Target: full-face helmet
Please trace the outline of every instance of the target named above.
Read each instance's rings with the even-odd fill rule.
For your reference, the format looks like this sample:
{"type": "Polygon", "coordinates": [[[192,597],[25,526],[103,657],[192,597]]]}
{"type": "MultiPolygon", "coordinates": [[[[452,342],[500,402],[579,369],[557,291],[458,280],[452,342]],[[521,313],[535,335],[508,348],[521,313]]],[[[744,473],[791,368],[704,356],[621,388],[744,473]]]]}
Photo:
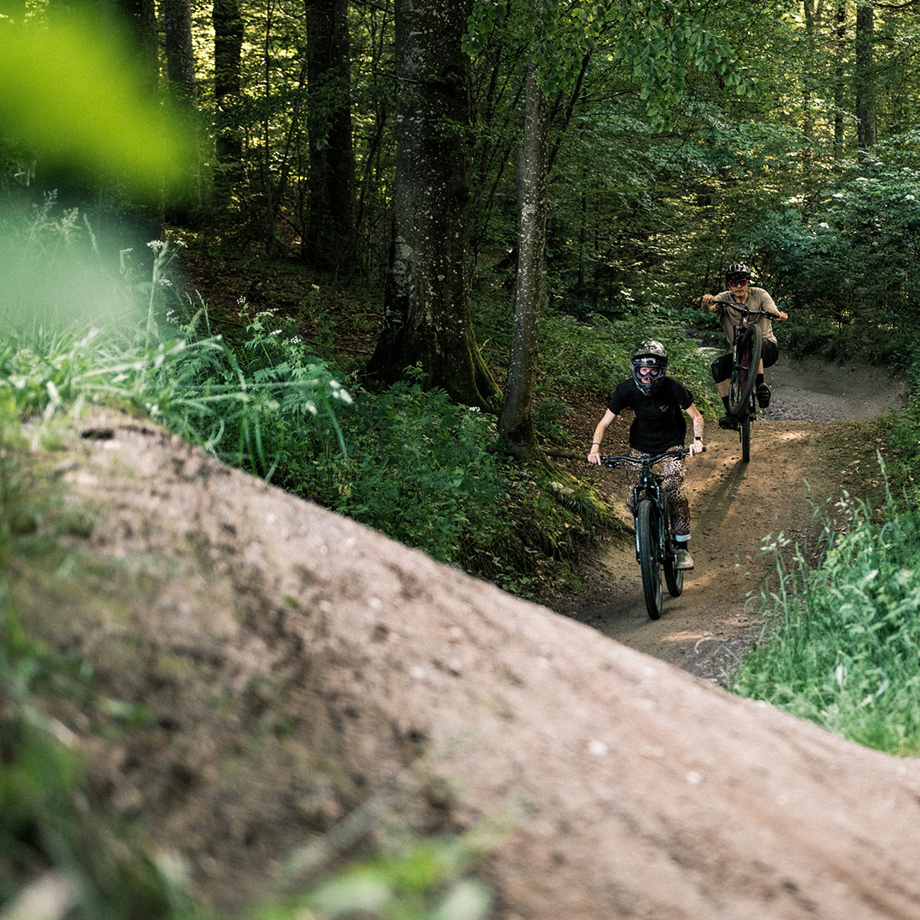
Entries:
{"type": "Polygon", "coordinates": [[[647,395],[651,394],[658,386],[665,376],[668,362],[666,349],[660,342],[652,340],[640,342],[632,352],[630,361],[633,380],[640,391],[647,395]]]}
{"type": "Polygon", "coordinates": [[[743,263],[736,263],[729,266],[725,273],[726,283],[731,286],[732,281],[745,280],[750,280],[752,273],[750,267],[743,263]]]}

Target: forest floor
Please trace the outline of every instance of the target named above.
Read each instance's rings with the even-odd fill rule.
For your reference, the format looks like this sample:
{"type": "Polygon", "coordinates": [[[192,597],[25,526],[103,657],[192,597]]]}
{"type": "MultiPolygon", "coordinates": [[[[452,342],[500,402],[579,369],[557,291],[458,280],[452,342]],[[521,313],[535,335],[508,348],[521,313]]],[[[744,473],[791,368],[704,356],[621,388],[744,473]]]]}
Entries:
{"type": "MultiPolygon", "coordinates": [[[[589,625],[609,637],[711,681],[723,683],[765,626],[760,595],[776,585],[775,554],[763,550],[781,535],[786,562],[799,549],[807,555],[814,547],[819,518],[833,518],[842,495],[869,496],[882,481],[875,451],[883,446],[874,420],[906,405],[905,385],[876,368],[835,365],[814,359],[782,360],[766,374],[773,392],[770,406],[753,426],[751,462],[742,462],[739,436],[708,421],[705,432],[706,452],[687,461],[685,488],[691,504],[693,571],[685,574],[683,595],[674,599],[664,591],[663,616],[652,622],[645,610],[640,573],[631,539],[608,546],[583,573],[583,588],[577,595],[546,599],[547,606],[589,625]]],[[[592,480],[632,528],[625,506],[625,472],[569,462],[572,473],[592,480]]],[[[603,406],[582,410],[568,425],[574,443],[588,446],[603,406]]],[[[610,428],[603,450],[614,454],[625,449],[629,421],[625,416],[610,428]]]]}

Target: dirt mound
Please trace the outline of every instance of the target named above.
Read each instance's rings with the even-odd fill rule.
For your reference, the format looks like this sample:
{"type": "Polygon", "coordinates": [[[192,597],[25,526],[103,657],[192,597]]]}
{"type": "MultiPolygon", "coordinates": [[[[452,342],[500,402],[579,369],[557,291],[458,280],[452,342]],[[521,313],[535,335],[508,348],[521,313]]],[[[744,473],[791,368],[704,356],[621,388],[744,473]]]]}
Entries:
{"type": "MultiPolygon", "coordinates": [[[[487,818],[505,826],[484,866],[496,896],[495,920],[611,920],[615,918],[875,918],[920,916],[920,887],[912,844],[920,824],[920,765],[872,753],[761,705],[732,697],[716,686],[607,638],[600,630],[521,601],[369,531],[226,467],[160,431],[114,416],[96,421],[57,466],[76,499],[97,506],[93,532],[73,540],[103,581],[70,589],[56,610],[39,603],[23,617],[50,640],[83,652],[112,698],[148,704],[154,720],[111,738],[94,738],[71,721],[89,755],[95,793],[134,819],[159,846],[183,856],[198,894],[232,912],[263,888],[285,854],[365,807],[376,817],[364,830],[380,839],[397,819],[422,832],[466,830],[487,818]]],[[[715,449],[706,458],[726,492],[744,486],[715,449]]],[[[698,528],[697,591],[706,574],[705,523],[698,528]]],[[[808,430],[792,441],[820,443],[808,430]]],[[[769,478],[781,492],[789,485],[776,474],[769,478]]],[[[677,603],[660,623],[677,622],[677,603]]]]}

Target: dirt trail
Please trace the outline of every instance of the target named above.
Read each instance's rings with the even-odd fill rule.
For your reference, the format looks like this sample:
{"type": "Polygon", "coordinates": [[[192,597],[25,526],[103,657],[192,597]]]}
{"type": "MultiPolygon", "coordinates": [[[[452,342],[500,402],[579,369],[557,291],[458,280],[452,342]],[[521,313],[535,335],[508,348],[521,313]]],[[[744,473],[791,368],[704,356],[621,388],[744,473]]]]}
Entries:
{"type": "MultiPolygon", "coordinates": [[[[759,595],[774,571],[771,556],[762,553],[765,537],[782,534],[792,544],[806,545],[815,528],[815,510],[831,504],[869,472],[865,470],[868,429],[844,434],[840,422],[870,420],[905,405],[905,386],[874,368],[835,367],[812,359],[800,362],[781,362],[767,374],[774,394],[771,406],[753,428],[751,462],[742,462],[738,434],[706,424],[707,453],[688,461],[686,484],[693,520],[691,548],[696,568],[685,577],[683,594],[678,599],[665,594],[663,615],[657,622],[647,618],[639,570],[631,542],[613,546],[587,580],[588,589],[583,596],[554,604],[554,608],[629,646],[713,681],[721,681],[761,630],[759,595]],[[861,458],[849,447],[858,438],[861,458]]],[[[623,471],[608,471],[614,496],[625,492],[623,471]]]]}

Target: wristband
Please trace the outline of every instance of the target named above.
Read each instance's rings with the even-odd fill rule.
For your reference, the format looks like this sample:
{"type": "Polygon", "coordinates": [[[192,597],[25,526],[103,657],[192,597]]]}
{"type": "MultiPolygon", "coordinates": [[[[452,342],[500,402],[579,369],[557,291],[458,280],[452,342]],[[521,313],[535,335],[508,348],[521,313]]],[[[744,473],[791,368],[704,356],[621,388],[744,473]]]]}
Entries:
{"type": "Polygon", "coordinates": [[[694,439],[696,441],[702,441],[702,437],[700,436],[695,436],[694,439]]]}

